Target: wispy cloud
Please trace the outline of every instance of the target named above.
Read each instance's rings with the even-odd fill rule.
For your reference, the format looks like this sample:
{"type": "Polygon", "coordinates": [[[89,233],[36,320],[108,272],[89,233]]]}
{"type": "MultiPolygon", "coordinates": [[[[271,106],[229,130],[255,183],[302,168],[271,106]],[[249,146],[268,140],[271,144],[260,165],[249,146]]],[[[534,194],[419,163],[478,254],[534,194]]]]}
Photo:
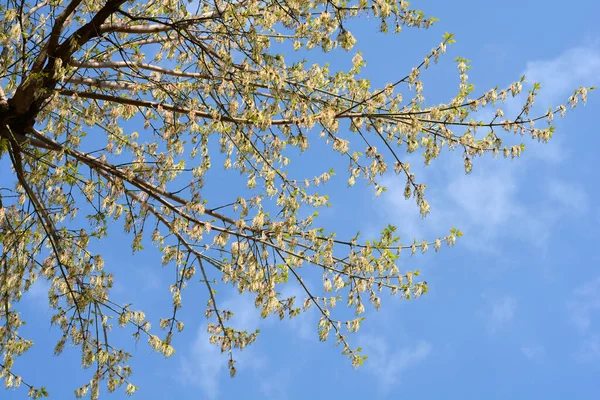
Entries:
{"type": "MultiPolygon", "coordinates": [[[[318,336],[316,312],[315,308],[311,307],[310,309],[291,319],[286,319],[283,325],[290,330],[299,338],[303,340],[318,342],[318,336]]],[[[293,284],[289,284],[282,288],[281,298],[289,298],[295,296],[295,303],[296,307],[302,304],[304,300],[307,296],[305,292],[299,285],[293,284]]],[[[308,276],[304,283],[307,284],[310,282],[308,276]]]]}
{"type": "Polygon", "coordinates": [[[542,345],[538,344],[534,344],[530,345],[525,345],[521,347],[521,352],[527,359],[531,360],[536,359],[544,355],[545,351],[545,349],[542,345]]]}
{"type": "Polygon", "coordinates": [[[581,332],[587,331],[590,327],[594,318],[600,310],[600,276],[595,279],[575,289],[572,298],[567,302],[567,307],[570,313],[572,321],[581,332]]]}
{"type": "MultiPolygon", "coordinates": [[[[574,90],[582,86],[590,87],[600,85],[600,47],[597,42],[591,44],[569,49],[554,58],[543,60],[534,60],[527,63],[523,73],[527,77],[523,93],[515,98],[509,97],[502,107],[505,111],[507,116],[515,116],[519,114],[527,92],[535,82],[541,83],[542,88],[537,97],[532,114],[542,114],[550,107],[554,107],[565,103],[574,90]]],[[[559,130],[556,136],[549,143],[527,147],[527,154],[543,161],[556,164],[561,162],[570,156],[562,142],[563,133],[559,130]]]]}
{"type": "Polygon", "coordinates": [[[209,335],[206,331],[206,325],[199,328],[195,339],[187,356],[183,357],[179,371],[179,377],[184,384],[199,387],[209,399],[213,399],[217,397],[219,390],[219,379],[226,367],[226,358],[222,355],[217,347],[209,343],[209,335]]]}
{"type": "Polygon", "coordinates": [[[462,172],[457,162],[446,161],[444,166],[440,170],[446,171],[432,182],[427,182],[435,189],[427,194],[432,207],[431,214],[424,219],[420,217],[418,208],[412,199],[406,202],[403,195],[403,183],[401,179],[389,178],[383,182],[389,189],[383,196],[383,201],[387,203],[385,219],[398,226],[400,234],[405,240],[431,239],[436,236],[445,235],[451,227],[457,227],[466,234],[460,244],[476,251],[496,252],[498,239],[518,239],[523,243],[542,249],[547,247],[552,229],[563,218],[574,215],[584,215],[589,212],[590,206],[589,196],[582,185],[551,178],[547,184],[539,183],[539,190],[546,192],[548,201],[541,204],[528,202],[528,196],[524,188],[525,179],[522,175],[525,167],[517,164],[527,160],[520,160],[513,162],[502,160],[481,160],[472,174],[466,175],[462,172]]]}
{"type": "MultiPolygon", "coordinates": [[[[220,350],[216,345],[210,344],[209,339],[209,335],[206,330],[206,325],[202,325],[198,330],[195,339],[186,355],[182,358],[177,377],[183,384],[200,388],[206,397],[210,399],[214,399],[218,398],[219,392],[219,382],[230,373],[227,368],[228,358],[220,350]]],[[[239,372],[242,368],[246,371],[260,371],[264,369],[267,362],[266,358],[254,352],[251,346],[243,351],[235,353],[236,366],[239,372]]]]}
{"type": "Polygon", "coordinates": [[[163,285],[163,281],[158,273],[150,269],[146,269],[143,271],[137,271],[142,288],[143,291],[149,292],[155,291],[158,289],[164,289],[163,285]]]}
{"type": "MultiPolygon", "coordinates": [[[[219,383],[229,372],[227,366],[228,359],[215,344],[210,344],[206,325],[203,324],[197,331],[195,339],[186,355],[182,359],[178,377],[184,384],[200,388],[207,398],[214,399],[218,397],[219,391],[219,383]]],[[[233,328],[246,330],[252,332],[259,327],[262,322],[259,311],[254,305],[252,297],[247,295],[234,295],[219,303],[219,309],[234,312],[234,316],[228,321],[228,326],[233,328]]],[[[250,346],[242,351],[237,351],[234,356],[238,372],[260,369],[266,362],[265,358],[255,354],[253,348],[250,346]]]]}
{"type": "Polygon", "coordinates": [[[431,355],[432,345],[428,341],[420,340],[411,346],[393,347],[382,337],[368,334],[361,334],[358,339],[359,344],[364,348],[368,358],[365,364],[365,368],[372,373],[375,378],[379,381],[379,386],[384,393],[389,391],[395,384],[399,383],[403,373],[408,369],[422,362],[431,355]]]}
{"type": "Polygon", "coordinates": [[[50,282],[42,277],[39,277],[24,296],[24,299],[28,299],[32,306],[41,310],[46,310],[49,308],[48,297],[48,292],[50,288],[50,282]]]}
{"type": "MultiPolygon", "coordinates": [[[[200,388],[206,397],[210,399],[218,398],[221,380],[229,375],[227,366],[228,358],[222,354],[217,346],[209,343],[209,335],[206,331],[206,325],[202,325],[198,330],[195,338],[187,354],[182,359],[178,373],[178,379],[184,384],[200,388]]],[[[279,321],[279,318],[271,317],[263,320],[260,316],[260,310],[254,306],[254,298],[250,295],[244,295],[234,294],[218,304],[220,309],[234,312],[234,316],[227,322],[228,327],[253,332],[266,326],[272,329],[277,325],[281,328],[290,330],[300,339],[317,341],[316,324],[311,324],[313,314],[310,310],[291,320],[279,321]]],[[[261,336],[259,335],[257,344],[253,344],[242,351],[237,351],[234,356],[238,373],[250,372],[257,373],[264,370],[269,362],[267,358],[254,348],[261,340],[261,336]]],[[[275,382],[262,380],[259,388],[266,397],[281,399],[282,385],[275,382]]],[[[283,297],[297,296],[296,305],[303,299],[301,289],[294,286],[289,286],[284,289],[283,297]]]]}
{"type": "Polygon", "coordinates": [[[289,392],[288,388],[292,377],[289,368],[282,368],[268,374],[266,379],[260,379],[259,390],[264,396],[265,399],[285,400],[289,398],[289,392]]]}
{"type": "Polygon", "coordinates": [[[435,236],[444,236],[451,227],[457,227],[465,233],[465,238],[461,239],[461,244],[477,251],[495,252],[497,239],[503,237],[518,238],[538,246],[543,246],[558,215],[555,210],[546,210],[542,208],[530,208],[523,202],[514,165],[507,161],[480,162],[473,174],[465,175],[457,164],[443,170],[449,171],[442,178],[443,183],[439,181],[430,183],[435,187],[437,182],[442,187],[429,196],[433,211],[424,220],[420,217],[417,207],[410,201],[405,201],[402,193],[403,187],[396,179],[386,182],[390,190],[384,195],[384,201],[388,202],[386,218],[399,226],[400,233],[406,238],[429,239],[435,236]],[[514,221],[520,221],[516,230],[514,221]]]}
{"type": "MultiPolygon", "coordinates": [[[[425,220],[421,219],[413,200],[405,201],[403,196],[404,182],[395,178],[389,178],[383,182],[390,189],[383,196],[390,207],[386,207],[385,218],[398,225],[401,234],[410,240],[415,236],[418,240],[446,234],[448,228],[455,226],[467,234],[463,243],[478,250],[492,250],[496,240],[506,234],[526,241],[536,246],[545,247],[552,227],[563,215],[575,213],[584,214],[589,210],[589,200],[583,187],[553,179],[545,190],[556,205],[525,205],[520,189],[521,177],[528,157],[553,164],[562,162],[567,157],[558,135],[547,144],[528,145],[523,159],[512,162],[504,160],[491,161],[478,159],[472,174],[466,177],[461,171],[460,158],[456,153],[436,161],[434,167],[442,173],[424,175],[427,171],[415,160],[417,180],[439,189],[433,194],[429,190],[429,199],[433,210],[425,220]],[[518,229],[514,229],[514,221],[519,221],[518,229]]],[[[527,78],[526,89],[536,81],[542,82],[542,90],[537,100],[536,109],[543,113],[550,104],[558,104],[565,101],[573,90],[581,85],[600,85],[600,46],[591,45],[568,50],[552,59],[529,61],[523,71],[527,78]]],[[[516,98],[509,98],[502,107],[508,115],[518,115],[525,98],[521,96],[516,98]]],[[[480,113],[484,115],[490,110],[485,110],[480,113]]]]}
{"type": "Polygon", "coordinates": [[[568,96],[572,95],[574,90],[582,86],[588,87],[600,84],[600,47],[596,44],[591,44],[587,46],[582,46],[569,49],[554,58],[543,60],[533,60],[528,62],[522,73],[526,78],[523,93],[516,97],[509,97],[502,106],[508,116],[516,115],[520,112],[527,92],[536,82],[541,84],[541,90],[536,98],[535,109],[545,111],[548,107],[566,103],[568,96]]]}
{"type": "Polygon", "coordinates": [[[499,168],[488,174],[482,171],[470,176],[459,174],[450,181],[447,189],[449,198],[467,215],[470,223],[479,225],[489,235],[497,226],[506,223],[510,218],[522,213],[515,200],[516,186],[510,168],[499,168]]]}
{"type": "Polygon", "coordinates": [[[592,336],[588,338],[583,342],[581,351],[578,358],[584,361],[595,361],[600,360],[600,336],[596,335],[592,335],[592,336]]]}
{"type": "Polygon", "coordinates": [[[582,85],[586,86],[597,85],[600,83],[600,48],[596,45],[578,47],[567,50],[554,59],[533,61],[528,62],[524,73],[529,82],[542,82],[542,92],[540,96],[541,105],[546,107],[556,101],[563,102],[566,100],[566,96],[571,94],[574,89],[582,85]]]}
{"type": "Polygon", "coordinates": [[[490,334],[494,334],[508,325],[513,319],[516,313],[518,304],[516,299],[511,296],[491,297],[484,294],[483,296],[488,302],[486,309],[482,313],[482,315],[486,321],[487,330],[490,334]]]}
{"type": "Polygon", "coordinates": [[[588,196],[584,188],[580,185],[562,181],[553,180],[548,184],[547,191],[550,198],[563,208],[569,211],[571,211],[577,214],[585,214],[588,212],[589,204],[588,196]]]}
{"type": "MultiPolygon", "coordinates": [[[[554,107],[565,103],[574,90],[582,86],[600,86],[600,46],[596,42],[591,44],[568,49],[554,58],[528,61],[521,75],[527,76],[523,92],[518,97],[510,97],[502,104],[498,104],[498,108],[503,109],[507,118],[514,118],[520,113],[528,92],[535,82],[540,82],[542,88],[537,97],[531,114],[542,115],[550,107],[554,107]]],[[[559,129],[556,136],[549,143],[527,146],[526,155],[548,163],[555,164],[562,162],[570,156],[569,151],[565,149],[562,139],[563,135],[559,129]]],[[[484,120],[490,120],[496,108],[486,108],[477,114],[484,120]]],[[[544,124],[541,120],[538,124],[544,124]]]]}

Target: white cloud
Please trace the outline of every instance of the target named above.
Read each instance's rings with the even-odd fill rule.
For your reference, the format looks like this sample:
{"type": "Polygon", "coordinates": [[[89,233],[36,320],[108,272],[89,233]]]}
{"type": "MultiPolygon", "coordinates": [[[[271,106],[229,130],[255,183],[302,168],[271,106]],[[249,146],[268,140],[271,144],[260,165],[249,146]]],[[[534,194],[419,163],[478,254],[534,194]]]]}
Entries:
{"type": "Polygon", "coordinates": [[[531,157],[542,161],[549,164],[559,164],[570,158],[571,152],[568,147],[561,138],[559,129],[558,137],[554,137],[547,143],[532,143],[531,145],[527,145],[524,157],[531,157]]]}
{"type": "Polygon", "coordinates": [[[542,91],[539,98],[542,106],[546,107],[558,101],[562,103],[566,101],[568,95],[571,95],[573,90],[582,85],[587,86],[598,85],[600,82],[600,48],[593,46],[579,47],[570,49],[564,52],[559,56],[550,60],[541,60],[528,62],[524,73],[529,82],[542,82],[542,91]]]}
{"type": "Polygon", "coordinates": [[[364,367],[372,373],[379,382],[379,386],[383,392],[388,392],[393,386],[399,382],[402,375],[406,370],[422,362],[431,354],[432,346],[429,342],[422,340],[411,346],[395,347],[390,346],[383,337],[366,334],[361,334],[358,338],[359,344],[364,348],[364,352],[368,357],[364,367]]]}
{"type": "Polygon", "coordinates": [[[544,355],[545,351],[544,347],[538,344],[535,344],[531,345],[525,345],[521,347],[521,351],[522,353],[527,359],[532,360],[540,357],[544,355]]]}
{"type": "Polygon", "coordinates": [[[289,398],[288,394],[290,385],[291,375],[289,367],[285,369],[281,368],[268,374],[267,376],[260,380],[259,389],[264,396],[265,399],[285,400],[289,398]]]}
{"type": "MultiPolygon", "coordinates": [[[[383,183],[389,188],[381,197],[387,206],[380,208],[386,212],[381,214],[386,220],[397,226],[404,243],[409,242],[414,238],[430,240],[445,235],[452,226],[462,230],[466,237],[460,239],[459,244],[472,250],[496,253],[498,239],[518,240],[524,244],[531,245],[542,251],[546,249],[554,226],[567,216],[587,214],[591,207],[589,196],[582,185],[547,177],[548,183],[542,178],[536,180],[537,197],[551,200],[540,203],[530,196],[521,188],[529,182],[527,160],[493,160],[479,159],[473,172],[466,176],[461,169],[459,157],[453,160],[443,159],[436,167],[441,173],[434,176],[432,181],[417,180],[428,184],[433,189],[428,189],[426,196],[430,202],[432,211],[425,219],[420,217],[418,208],[413,199],[405,200],[403,195],[404,181],[400,178],[386,178],[383,183]]],[[[540,168],[539,163],[532,168],[540,168]]]]}
{"type": "Polygon", "coordinates": [[[158,273],[151,269],[146,268],[143,270],[138,270],[136,271],[138,275],[142,290],[146,292],[149,291],[155,291],[159,289],[164,289],[163,281],[158,273]]]}
{"type": "Polygon", "coordinates": [[[541,248],[545,247],[550,230],[550,226],[555,223],[557,215],[555,210],[551,211],[544,208],[530,208],[521,200],[522,196],[518,184],[519,178],[517,174],[520,170],[511,162],[498,160],[488,163],[481,162],[477,169],[471,175],[456,174],[452,177],[448,177],[447,196],[450,201],[446,201],[444,206],[448,207],[445,211],[447,221],[455,225],[465,233],[465,237],[460,241],[473,250],[479,251],[498,252],[497,241],[501,237],[521,240],[541,248]],[[514,228],[518,222],[518,229],[514,228]]]}
{"type": "MultiPolygon", "coordinates": [[[[590,205],[587,194],[581,186],[554,180],[545,189],[556,205],[529,205],[523,202],[519,184],[529,159],[535,159],[554,164],[564,161],[568,156],[558,134],[548,144],[536,143],[528,144],[522,159],[511,162],[506,160],[477,159],[472,174],[465,176],[462,170],[460,155],[455,152],[435,161],[432,165],[440,173],[430,174],[419,160],[414,159],[417,181],[439,189],[435,192],[428,188],[428,198],[432,207],[431,213],[423,221],[413,200],[405,201],[403,196],[404,180],[397,178],[386,178],[383,183],[389,189],[382,197],[390,207],[384,207],[386,220],[398,226],[399,232],[405,241],[428,239],[447,234],[448,228],[457,227],[466,234],[460,242],[474,250],[494,251],[498,238],[505,237],[515,238],[542,249],[546,248],[552,228],[565,215],[574,211],[581,214],[587,213],[590,205]],[[514,228],[518,221],[518,229],[514,228]]],[[[533,113],[545,111],[549,104],[560,104],[579,86],[600,85],[600,47],[594,45],[567,50],[554,59],[527,62],[524,72],[528,79],[525,90],[536,81],[542,81],[542,88],[533,113]]],[[[518,115],[525,99],[521,97],[509,98],[502,107],[509,115],[518,115]]],[[[486,109],[479,112],[483,117],[492,115],[486,109]]],[[[367,231],[375,231],[370,226],[367,231]]]]}
{"type": "MultiPolygon", "coordinates": [[[[397,225],[399,230],[400,235],[405,242],[409,242],[413,238],[422,239],[431,234],[432,227],[444,229],[447,227],[441,227],[443,221],[437,221],[439,216],[437,208],[433,212],[424,219],[420,217],[418,207],[412,199],[406,201],[403,194],[403,189],[399,180],[390,180],[383,183],[388,187],[388,191],[381,197],[387,204],[384,208],[386,220],[391,215],[393,219],[391,222],[397,225]]],[[[371,226],[364,238],[378,237],[379,231],[371,226]]]]}
{"type": "Polygon", "coordinates": [[[581,361],[593,361],[600,360],[600,336],[597,327],[592,328],[600,315],[600,275],[596,278],[585,283],[574,290],[572,297],[567,303],[567,307],[572,321],[581,334],[579,350],[574,356],[581,361]]]}
{"type": "Polygon", "coordinates": [[[589,202],[587,194],[584,188],[580,185],[567,182],[554,180],[549,183],[547,189],[550,198],[566,209],[574,212],[578,214],[583,214],[587,213],[589,206],[589,202]]]}
{"type": "Polygon", "coordinates": [[[575,290],[572,298],[567,304],[571,317],[572,321],[581,332],[587,331],[592,324],[593,319],[595,315],[600,309],[600,276],[594,280],[587,282],[575,290]]]}
{"type": "Polygon", "coordinates": [[[528,92],[535,82],[540,83],[541,87],[535,102],[533,113],[537,111],[545,112],[548,107],[566,103],[573,91],[581,86],[589,87],[600,84],[600,48],[596,44],[568,49],[553,59],[528,61],[522,74],[527,78],[522,93],[516,97],[510,97],[499,107],[504,110],[507,117],[514,117],[520,113],[528,92]]]}
{"type": "MultiPolygon", "coordinates": [[[[218,397],[220,380],[229,376],[227,355],[222,353],[216,345],[210,344],[206,325],[201,325],[188,353],[182,358],[178,378],[185,384],[192,386],[199,387],[210,400],[218,397]]],[[[260,317],[260,311],[255,307],[252,296],[246,295],[233,294],[232,296],[223,301],[218,303],[219,309],[234,312],[234,316],[227,322],[227,326],[237,329],[253,332],[258,329],[263,320],[260,317]]],[[[238,373],[264,368],[265,358],[256,355],[251,345],[242,351],[235,351],[234,356],[238,373]]]]}
{"type": "Polygon", "coordinates": [[[47,301],[48,291],[50,288],[50,282],[43,278],[38,278],[32,285],[27,293],[33,298],[38,299],[46,299],[47,301]]]}
{"type": "Polygon", "coordinates": [[[206,326],[201,326],[187,356],[184,356],[181,364],[179,377],[184,384],[200,387],[207,397],[213,399],[217,397],[220,377],[226,369],[227,360],[217,347],[209,343],[209,336],[206,330],[206,326]]]}
{"type": "Polygon", "coordinates": [[[582,349],[580,353],[578,358],[584,361],[595,361],[600,359],[600,336],[594,335],[589,338],[583,342],[582,349]]]}
{"type": "Polygon", "coordinates": [[[46,310],[49,308],[48,297],[48,292],[50,288],[50,282],[46,279],[39,277],[26,293],[24,296],[24,298],[29,300],[35,307],[41,310],[46,310]]]}
{"type": "MultiPolygon", "coordinates": [[[[317,323],[315,317],[317,313],[315,307],[311,307],[310,309],[291,319],[287,318],[283,321],[276,321],[276,323],[282,323],[287,328],[293,331],[300,339],[304,340],[318,342],[317,323]]],[[[305,291],[297,284],[289,284],[281,289],[281,298],[289,298],[295,296],[295,307],[301,306],[304,300],[307,296],[305,291]]],[[[305,279],[305,284],[308,284],[309,280],[305,279]]]]}
{"type": "MultiPolygon", "coordinates": [[[[520,113],[528,92],[536,81],[542,84],[530,115],[543,115],[549,107],[554,107],[566,103],[569,96],[573,94],[573,91],[581,86],[587,87],[600,85],[600,46],[595,43],[589,45],[568,49],[553,59],[529,61],[521,74],[526,76],[523,92],[517,97],[510,97],[502,104],[498,104],[499,108],[503,109],[507,118],[515,118],[520,113]]],[[[525,155],[550,163],[555,164],[562,162],[570,155],[561,140],[564,130],[559,129],[554,137],[550,142],[545,144],[528,141],[525,155]]],[[[492,114],[493,107],[480,111],[480,115],[489,118],[492,114]]],[[[539,121],[538,126],[545,126],[545,122],[539,121]]]]}
{"type": "Polygon", "coordinates": [[[434,185],[439,182],[442,189],[428,194],[432,209],[431,214],[422,220],[413,201],[404,201],[403,188],[399,180],[385,182],[390,189],[383,196],[390,206],[386,208],[386,218],[398,226],[403,239],[429,239],[446,235],[451,227],[456,227],[465,233],[465,237],[460,240],[461,244],[473,250],[480,251],[496,252],[496,242],[499,237],[517,238],[540,247],[545,246],[550,231],[549,226],[555,223],[557,216],[556,210],[547,210],[543,208],[529,208],[521,201],[517,183],[516,167],[509,161],[502,160],[492,161],[479,160],[480,162],[472,174],[466,175],[460,169],[459,165],[437,167],[446,172],[440,181],[427,183],[434,185]],[[520,229],[513,229],[517,220],[520,229]]]}
{"type": "Polygon", "coordinates": [[[219,308],[222,309],[234,312],[234,316],[228,321],[228,325],[234,328],[253,331],[259,328],[263,321],[260,315],[260,309],[255,307],[254,302],[254,296],[250,294],[239,294],[235,293],[224,301],[219,303],[219,308]]]}
{"type": "Polygon", "coordinates": [[[515,207],[515,199],[516,187],[511,169],[499,168],[488,174],[484,172],[477,172],[472,175],[457,174],[455,178],[448,185],[448,195],[461,210],[469,216],[470,223],[481,225],[482,228],[495,230],[496,226],[506,223],[510,217],[520,213],[519,209],[515,207]]]}
{"type": "MultiPolygon", "coordinates": [[[[194,341],[189,351],[182,359],[177,378],[184,384],[197,387],[201,389],[206,397],[210,399],[214,399],[218,398],[219,392],[219,383],[224,378],[228,378],[229,372],[227,367],[228,359],[226,354],[221,353],[220,349],[215,345],[209,343],[209,335],[206,330],[206,325],[202,325],[198,330],[194,341]]],[[[255,353],[251,346],[241,351],[236,351],[234,355],[236,362],[236,367],[239,373],[243,371],[260,371],[264,369],[267,362],[266,358],[255,353]]]]}
{"type": "Polygon", "coordinates": [[[487,329],[490,334],[494,334],[506,326],[512,321],[517,310],[517,300],[511,296],[504,296],[492,299],[485,295],[483,297],[488,299],[488,305],[483,314],[486,321],[487,329]]]}
{"type": "MultiPolygon", "coordinates": [[[[188,353],[182,359],[179,371],[178,378],[184,384],[200,388],[208,399],[218,399],[220,381],[229,375],[227,364],[228,360],[227,356],[221,353],[218,347],[209,343],[209,335],[206,331],[206,325],[202,325],[199,329],[188,353]]],[[[300,339],[317,341],[316,324],[312,324],[311,309],[290,320],[280,321],[278,317],[271,316],[266,319],[260,318],[260,310],[254,306],[254,297],[248,294],[242,295],[233,292],[232,296],[218,303],[220,310],[234,311],[234,316],[227,322],[227,326],[237,329],[253,332],[266,325],[273,325],[277,324],[282,328],[291,330],[300,339]]],[[[250,371],[255,373],[264,369],[268,362],[267,358],[258,354],[254,347],[262,340],[259,334],[256,344],[251,345],[242,351],[235,351],[234,357],[238,374],[250,371]]],[[[279,395],[282,389],[278,383],[262,381],[259,389],[268,398],[283,398],[279,395]]],[[[287,285],[284,289],[281,298],[296,296],[296,305],[301,304],[303,297],[303,292],[299,287],[287,285]]]]}

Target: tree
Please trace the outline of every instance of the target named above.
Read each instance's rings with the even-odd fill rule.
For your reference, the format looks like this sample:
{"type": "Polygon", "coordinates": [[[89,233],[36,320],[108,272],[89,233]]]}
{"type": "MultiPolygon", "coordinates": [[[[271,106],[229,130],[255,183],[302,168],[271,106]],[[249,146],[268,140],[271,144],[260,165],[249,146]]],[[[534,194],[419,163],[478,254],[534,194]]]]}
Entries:
{"type": "Polygon", "coordinates": [[[75,395],[97,398],[102,380],[111,392],[121,385],[129,395],[137,389],[129,380],[128,353],[109,344],[111,318],[132,329],[137,339],[143,335],[154,350],[170,357],[173,334],[185,327],[178,315],[187,281],[200,279],[206,290],[210,340],[229,356],[230,374],[235,375],[234,351],[255,342],[258,332],[238,331],[227,326],[233,312],[219,308],[213,275],[242,292],[251,292],[263,316],[293,317],[313,306],[322,314],[317,331],[324,342],[331,334],[356,367],[366,358],[350,345],[346,332],[356,332],[364,320],[365,302],[378,309],[383,291],[408,299],[427,293],[427,282],[417,282],[418,271],[399,271],[396,263],[403,249],[413,253],[452,244],[462,234],[455,228],[446,236],[427,242],[401,243],[392,225],[384,228],[379,238],[363,241],[357,236],[339,239],[317,224],[317,208],[328,205],[328,198],[316,189],[330,179],[334,171],[299,178],[291,175],[288,166],[296,148],[303,151],[320,137],[349,163],[348,186],[363,178],[379,196],[385,189],[377,180],[389,169],[406,178],[405,198],[414,198],[424,217],[429,211],[424,188],[400,153],[421,152],[427,165],[445,149],[461,151],[467,174],[476,156],[520,157],[524,145],[507,145],[512,131],[545,142],[553,136],[552,117],[585,100],[589,88],[579,87],[566,103],[534,117],[529,115],[540,87],[536,83],[528,94],[518,115],[506,118],[499,108],[490,120],[477,120],[472,114],[520,94],[525,79],[476,95],[468,79],[469,60],[457,58],[460,82],[458,93],[446,104],[426,105],[420,73],[438,60],[454,40],[450,33],[411,72],[382,88],[374,88],[359,74],[365,62],[359,52],[354,53],[351,70],[332,73],[326,65],[308,65],[308,61],[285,62],[284,51],[351,51],[356,41],[349,29],[351,19],[369,16],[381,22],[380,31],[400,32],[403,27],[426,28],[436,22],[404,1],[274,0],[240,0],[135,2],[122,0],[84,1],[36,0],[33,4],[11,0],[0,7],[3,24],[0,30],[0,156],[14,171],[12,186],[0,188],[0,313],[1,373],[7,387],[27,386],[33,399],[48,393],[31,385],[13,370],[14,359],[34,344],[18,334],[24,321],[15,305],[38,278],[50,281],[49,303],[54,311],[50,321],[62,332],[54,352],[59,355],[68,342],[80,348],[84,367],[95,366],[90,382],[77,389],[75,395]],[[132,251],[141,251],[147,237],[163,252],[162,264],[174,269],[177,277],[169,288],[173,301],[173,313],[160,320],[161,337],[152,329],[144,313],[110,299],[113,275],[104,269],[103,257],[90,251],[90,241],[107,237],[109,225],[119,221],[132,236],[132,251]],[[227,170],[237,170],[246,184],[226,189],[230,201],[219,205],[204,196],[204,176],[219,159],[227,170]],[[323,293],[317,293],[305,284],[303,265],[323,274],[323,293]],[[333,314],[337,302],[344,301],[357,315],[343,322],[333,314]],[[278,289],[287,284],[300,285],[305,298],[283,298],[278,289]],[[217,141],[221,152],[211,150],[217,141]]]}

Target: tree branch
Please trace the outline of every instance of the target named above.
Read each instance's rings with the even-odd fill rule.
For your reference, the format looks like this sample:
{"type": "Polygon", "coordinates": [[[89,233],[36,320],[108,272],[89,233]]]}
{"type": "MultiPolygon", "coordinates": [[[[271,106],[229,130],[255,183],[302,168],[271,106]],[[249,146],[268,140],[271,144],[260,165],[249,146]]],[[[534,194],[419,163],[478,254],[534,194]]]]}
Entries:
{"type": "Polygon", "coordinates": [[[60,244],[60,240],[53,222],[47,212],[29,184],[24,174],[19,145],[14,142],[11,143],[12,151],[9,152],[13,166],[20,184],[24,189],[35,210],[41,224],[50,240],[52,247],[62,278],[66,285],[68,291],[77,311],[82,334],[84,333],[84,324],[83,319],[75,293],[68,278],[70,274],[67,266],[67,272],[61,260],[62,251],[60,244]]]}
{"type": "Polygon", "coordinates": [[[82,62],[75,60],[71,60],[68,64],[80,68],[96,68],[100,69],[107,68],[113,68],[118,69],[123,68],[138,69],[143,69],[158,72],[167,75],[181,77],[200,79],[214,79],[215,77],[205,74],[173,70],[150,64],[125,61],[112,61],[104,62],[92,61],[82,62]]]}
{"type": "Polygon", "coordinates": [[[81,4],[83,0],[72,0],[59,16],[56,19],[52,29],[47,43],[43,47],[43,48],[37,56],[31,71],[34,73],[39,72],[42,68],[48,56],[53,57],[59,42],[60,36],[68,19],[77,8],[81,4]]]}
{"type": "MultiPolygon", "coordinates": [[[[22,116],[27,114],[27,124],[33,125],[36,116],[44,102],[48,99],[59,80],[55,70],[60,67],[62,63],[67,63],[68,59],[86,43],[91,39],[101,35],[99,28],[109,16],[116,12],[119,8],[127,0],[108,0],[105,5],[101,8],[91,20],[69,36],[65,41],[54,49],[48,48],[48,54],[52,55],[43,71],[43,80],[35,76],[38,74],[30,74],[18,87],[13,97],[9,102],[16,114],[22,116]]],[[[49,40],[48,45],[54,45],[54,40],[49,40]]],[[[74,0],[71,4],[75,6],[78,0],[74,0]]],[[[61,15],[66,15],[64,11],[61,15]]]]}
{"type": "Polygon", "coordinates": [[[131,91],[135,90],[139,90],[140,86],[129,82],[122,82],[108,81],[102,80],[95,78],[90,78],[76,77],[74,76],[66,78],[63,82],[66,83],[90,86],[107,89],[122,90],[131,91]]]}
{"type": "Polygon", "coordinates": [[[164,22],[157,19],[149,17],[135,16],[121,10],[120,13],[126,16],[132,21],[147,21],[154,22],[154,24],[146,24],[130,25],[127,23],[111,23],[103,24],[99,27],[99,31],[101,34],[114,32],[119,33],[157,33],[181,29],[204,21],[214,19],[220,17],[232,5],[229,5],[221,10],[218,9],[204,13],[194,18],[178,21],[175,23],[164,22]]]}

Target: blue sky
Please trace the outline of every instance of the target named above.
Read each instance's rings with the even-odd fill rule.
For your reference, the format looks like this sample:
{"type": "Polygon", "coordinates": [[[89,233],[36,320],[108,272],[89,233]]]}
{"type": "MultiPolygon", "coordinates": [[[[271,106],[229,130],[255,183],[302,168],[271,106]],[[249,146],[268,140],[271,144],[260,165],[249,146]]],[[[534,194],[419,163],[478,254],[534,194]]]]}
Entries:
{"type": "MultiPolygon", "coordinates": [[[[459,152],[447,154],[424,168],[415,156],[410,159],[421,181],[427,183],[432,213],[423,221],[413,201],[403,200],[403,182],[387,176],[388,192],[374,200],[373,191],[360,185],[346,189],[345,163],[331,157],[331,165],[341,170],[328,187],[333,207],[322,213],[321,224],[344,235],[376,233],[389,222],[398,226],[403,239],[436,238],[456,226],[466,234],[455,247],[433,254],[402,258],[402,267],[421,270],[431,292],[417,300],[385,299],[381,311],[369,313],[366,325],[350,340],[366,349],[367,363],[356,372],[331,342],[319,343],[316,331],[316,314],[310,312],[293,321],[261,320],[251,301],[221,288],[222,303],[236,312],[236,325],[262,329],[257,343],[237,355],[238,377],[230,379],[226,366],[227,359],[206,341],[203,294],[191,287],[184,294],[185,331],[174,338],[177,353],[167,360],[151,351],[147,343],[122,342],[134,353],[132,381],[140,387],[137,399],[295,399],[340,397],[348,399],[447,398],[472,399],[557,399],[561,398],[598,399],[600,391],[600,258],[596,249],[600,235],[600,190],[597,185],[597,116],[600,109],[599,93],[593,92],[587,104],[557,122],[557,134],[547,146],[529,143],[520,160],[478,159],[472,174],[465,177],[459,152]]],[[[459,55],[473,60],[469,78],[481,92],[497,85],[504,86],[526,74],[529,82],[541,81],[540,109],[564,102],[577,86],[600,85],[600,29],[596,21],[600,6],[594,1],[486,1],[464,0],[448,2],[415,0],[412,5],[441,20],[428,31],[406,30],[400,35],[380,35],[373,21],[361,20],[354,32],[367,63],[364,73],[377,87],[404,75],[449,31],[455,33],[457,41],[439,63],[422,74],[428,101],[448,101],[457,92],[458,76],[453,58],[459,55]]],[[[17,361],[15,370],[36,385],[46,385],[55,398],[71,398],[73,389],[90,375],[80,370],[77,350],[71,349],[58,358],[51,355],[59,332],[49,326],[44,285],[38,284],[25,297],[21,308],[28,325],[21,331],[37,345],[17,361]]],[[[117,227],[97,249],[104,249],[105,263],[128,287],[116,285],[115,298],[130,301],[148,313],[154,326],[171,308],[167,281],[173,272],[161,268],[154,248],[132,256],[128,241],[117,227]]],[[[347,68],[349,54],[315,54],[310,58],[347,68]]],[[[26,390],[0,392],[2,399],[25,398],[26,390]]],[[[299,167],[315,163],[309,153],[297,161],[299,167]]],[[[118,391],[103,398],[118,399],[126,397],[118,391]]],[[[517,102],[508,102],[506,111],[517,106],[517,102]]]]}

